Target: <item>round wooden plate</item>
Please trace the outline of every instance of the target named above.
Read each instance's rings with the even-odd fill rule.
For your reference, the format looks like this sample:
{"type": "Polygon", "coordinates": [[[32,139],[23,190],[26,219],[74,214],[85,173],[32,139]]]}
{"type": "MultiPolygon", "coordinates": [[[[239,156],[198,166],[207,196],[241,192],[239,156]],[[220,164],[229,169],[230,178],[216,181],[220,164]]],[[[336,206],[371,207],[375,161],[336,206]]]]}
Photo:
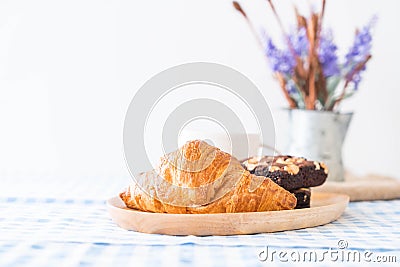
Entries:
{"type": "Polygon", "coordinates": [[[321,193],[313,192],[311,196],[311,208],[292,210],[260,212],[234,213],[206,214],[171,214],[144,212],[132,209],[126,207],[123,201],[118,197],[113,197],[107,201],[107,208],[113,220],[122,228],[139,232],[173,235],[196,235],[200,236],[209,235],[229,235],[263,233],[290,230],[317,226],[331,222],[339,218],[347,206],[349,199],[347,195],[331,193],[321,193]]]}

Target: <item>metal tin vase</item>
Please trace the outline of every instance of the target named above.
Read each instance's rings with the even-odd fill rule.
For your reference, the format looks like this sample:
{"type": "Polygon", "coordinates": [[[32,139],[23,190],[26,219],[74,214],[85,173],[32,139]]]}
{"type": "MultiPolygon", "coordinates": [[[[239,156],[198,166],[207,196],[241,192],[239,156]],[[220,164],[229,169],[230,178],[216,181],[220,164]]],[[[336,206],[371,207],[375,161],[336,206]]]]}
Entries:
{"type": "Polygon", "coordinates": [[[327,181],[344,181],[344,171],[342,157],[342,148],[353,113],[340,113],[325,111],[306,110],[296,109],[288,110],[289,116],[289,133],[287,152],[291,155],[305,157],[310,160],[322,161],[327,165],[329,170],[327,181]]]}

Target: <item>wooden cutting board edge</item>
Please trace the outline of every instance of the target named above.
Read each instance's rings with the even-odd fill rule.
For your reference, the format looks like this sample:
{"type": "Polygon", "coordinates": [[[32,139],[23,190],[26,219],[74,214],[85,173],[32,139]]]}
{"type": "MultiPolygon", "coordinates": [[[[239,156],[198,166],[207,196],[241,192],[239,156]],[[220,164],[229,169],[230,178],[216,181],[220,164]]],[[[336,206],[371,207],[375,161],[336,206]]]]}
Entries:
{"type": "Polygon", "coordinates": [[[344,182],[333,182],[327,181],[321,186],[312,188],[312,192],[338,193],[347,195],[350,197],[350,201],[364,201],[385,200],[400,199],[400,179],[384,176],[372,174],[360,177],[347,173],[344,182]]]}

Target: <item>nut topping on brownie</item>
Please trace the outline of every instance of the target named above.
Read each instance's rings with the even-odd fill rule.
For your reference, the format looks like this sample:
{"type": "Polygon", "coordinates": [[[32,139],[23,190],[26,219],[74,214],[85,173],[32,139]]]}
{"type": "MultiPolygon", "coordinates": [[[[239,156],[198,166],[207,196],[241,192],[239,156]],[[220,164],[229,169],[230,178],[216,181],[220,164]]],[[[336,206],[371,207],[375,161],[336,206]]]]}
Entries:
{"type": "Polygon", "coordinates": [[[309,161],[304,158],[288,156],[266,156],[261,158],[253,157],[242,162],[242,165],[253,174],[260,176],[270,177],[273,181],[287,190],[291,190],[306,187],[311,187],[320,185],[325,182],[328,173],[328,169],[324,163],[315,161],[309,161]]]}

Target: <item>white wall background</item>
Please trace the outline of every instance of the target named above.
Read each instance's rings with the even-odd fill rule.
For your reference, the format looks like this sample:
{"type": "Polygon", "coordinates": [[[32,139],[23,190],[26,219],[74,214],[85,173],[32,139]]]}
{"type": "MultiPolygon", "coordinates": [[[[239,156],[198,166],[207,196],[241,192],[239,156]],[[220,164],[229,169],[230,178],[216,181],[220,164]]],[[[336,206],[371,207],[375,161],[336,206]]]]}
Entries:
{"type": "MultiPolygon", "coordinates": [[[[124,161],[122,149],[122,133],[125,111],[136,90],[153,75],[171,66],[191,61],[208,61],[224,64],[234,68],[246,75],[257,84],[273,109],[278,133],[278,148],[284,141],[285,125],[281,108],[287,106],[278,87],[272,78],[260,51],[242,18],[233,9],[230,1],[203,0],[199,1],[170,0],[166,1],[49,1],[39,0],[35,1],[0,1],[0,177],[11,176],[37,176],[44,175],[58,177],[112,176],[126,179],[128,175],[124,161]]],[[[376,1],[372,0],[330,0],[327,5],[326,24],[334,28],[338,42],[345,52],[352,40],[355,27],[364,25],[375,12],[380,18],[376,28],[372,60],[358,94],[343,105],[343,109],[356,112],[345,146],[344,154],[347,167],[358,173],[374,172],[399,177],[400,123],[399,48],[400,2],[393,0],[376,1]]],[[[268,31],[277,34],[278,30],[265,1],[259,0],[242,3],[257,25],[264,25],[268,31]]],[[[285,19],[292,19],[291,1],[277,4],[279,11],[285,19]]],[[[297,1],[303,9],[308,7],[307,3],[297,1]]]]}

